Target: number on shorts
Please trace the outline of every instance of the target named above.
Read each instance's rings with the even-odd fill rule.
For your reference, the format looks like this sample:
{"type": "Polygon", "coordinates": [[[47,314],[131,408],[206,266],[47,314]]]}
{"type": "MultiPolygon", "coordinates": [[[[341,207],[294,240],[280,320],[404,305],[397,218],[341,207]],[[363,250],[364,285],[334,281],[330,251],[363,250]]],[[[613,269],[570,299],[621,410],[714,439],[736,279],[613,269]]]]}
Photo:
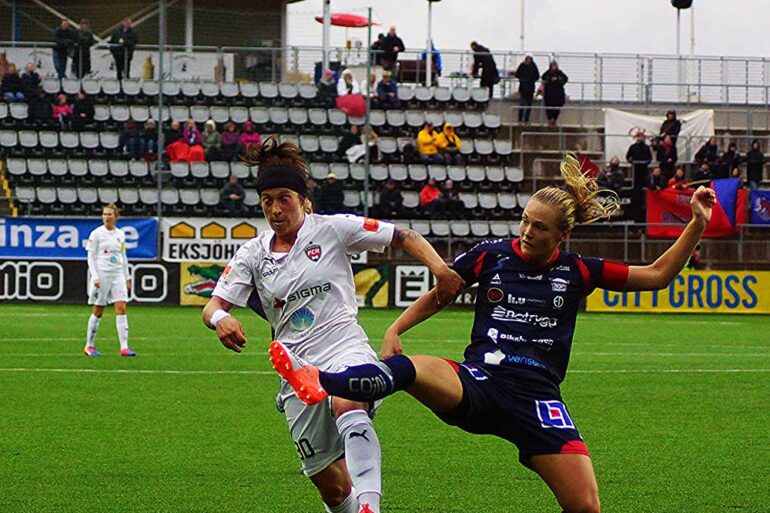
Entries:
{"type": "Polygon", "coordinates": [[[302,438],[298,441],[295,441],[295,445],[301,461],[303,461],[307,458],[313,457],[315,454],[315,452],[307,438],[302,438]]]}

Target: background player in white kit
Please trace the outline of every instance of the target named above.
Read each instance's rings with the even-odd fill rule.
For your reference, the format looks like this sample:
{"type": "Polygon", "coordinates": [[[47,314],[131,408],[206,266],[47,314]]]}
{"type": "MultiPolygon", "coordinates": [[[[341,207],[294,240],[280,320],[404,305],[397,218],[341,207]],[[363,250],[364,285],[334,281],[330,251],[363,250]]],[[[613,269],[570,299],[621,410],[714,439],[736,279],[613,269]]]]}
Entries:
{"type": "Polygon", "coordinates": [[[94,307],[88,321],[87,340],[84,352],[87,356],[101,356],[94,346],[96,336],[105,305],[114,304],[117,331],[120,345],[120,356],[135,356],[135,352],[128,347],[128,326],[126,308],[130,286],[124,231],[115,226],[119,215],[118,207],[112,202],[103,208],[102,217],[103,225],[93,230],[89,236],[86,246],[90,277],[88,295],[88,303],[94,307]]]}
{"type": "MultiPolygon", "coordinates": [[[[428,267],[436,276],[440,302],[460,292],[462,281],[423,238],[410,230],[374,220],[351,216],[324,216],[311,213],[306,183],[308,165],[298,156],[299,150],[296,145],[269,138],[262,146],[251,147],[245,160],[250,166],[258,166],[257,187],[265,217],[272,228],[243,245],[225,269],[203,314],[204,323],[216,331],[221,343],[238,353],[246,343],[242,325],[227,312],[234,306],[251,306],[263,312],[278,338],[304,359],[323,369],[343,369],[353,365],[378,361],[364,330],[358,325],[354,283],[349,255],[366,250],[381,250],[388,246],[401,247],[428,267]]],[[[381,492],[380,445],[371,419],[372,405],[336,398],[308,407],[297,398],[290,386],[284,382],[281,387],[280,400],[305,473],[318,489],[327,511],[334,513],[379,513],[381,492]]]]}

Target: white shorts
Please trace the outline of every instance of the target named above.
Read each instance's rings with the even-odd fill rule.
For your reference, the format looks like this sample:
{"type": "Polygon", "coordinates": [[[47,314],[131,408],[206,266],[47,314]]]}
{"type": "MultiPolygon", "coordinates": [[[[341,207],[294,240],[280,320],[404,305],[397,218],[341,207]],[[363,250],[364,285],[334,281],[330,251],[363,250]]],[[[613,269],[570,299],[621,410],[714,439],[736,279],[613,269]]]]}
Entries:
{"type": "Polygon", "coordinates": [[[122,274],[104,274],[100,280],[100,286],[97,288],[94,283],[96,278],[92,278],[89,284],[88,304],[91,305],[103,306],[117,302],[128,302],[127,278],[122,274]]]}
{"type": "MultiPolygon", "coordinates": [[[[344,456],[344,443],[337,428],[331,405],[331,398],[312,406],[307,406],[298,399],[290,385],[281,379],[281,388],[276,401],[278,409],[285,414],[286,420],[305,475],[310,477],[321,472],[331,464],[344,456]]],[[[329,372],[339,372],[350,366],[376,362],[377,358],[375,352],[357,349],[341,356],[329,368],[329,372]]],[[[369,415],[373,416],[381,401],[377,401],[370,409],[369,415]]]]}

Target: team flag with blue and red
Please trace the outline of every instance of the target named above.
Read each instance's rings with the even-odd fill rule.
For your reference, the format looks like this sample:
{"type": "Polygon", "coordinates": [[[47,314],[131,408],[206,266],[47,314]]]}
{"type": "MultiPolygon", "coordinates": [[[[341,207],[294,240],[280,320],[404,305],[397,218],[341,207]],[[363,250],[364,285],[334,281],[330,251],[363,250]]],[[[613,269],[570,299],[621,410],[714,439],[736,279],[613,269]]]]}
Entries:
{"type": "MultiPolygon", "coordinates": [[[[675,238],[679,236],[692,216],[690,202],[694,190],[678,190],[670,188],[659,191],[647,190],[647,236],[651,238],[675,238]],[[653,226],[656,224],[664,224],[669,226],[653,226]]],[[[702,237],[706,238],[716,238],[730,236],[738,232],[738,225],[746,223],[746,195],[739,178],[714,179],[709,186],[716,192],[717,202],[712,211],[712,217],[702,237]]]]}
{"type": "Polygon", "coordinates": [[[751,197],[751,224],[770,224],[770,191],[766,190],[753,190],[751,197]]]}

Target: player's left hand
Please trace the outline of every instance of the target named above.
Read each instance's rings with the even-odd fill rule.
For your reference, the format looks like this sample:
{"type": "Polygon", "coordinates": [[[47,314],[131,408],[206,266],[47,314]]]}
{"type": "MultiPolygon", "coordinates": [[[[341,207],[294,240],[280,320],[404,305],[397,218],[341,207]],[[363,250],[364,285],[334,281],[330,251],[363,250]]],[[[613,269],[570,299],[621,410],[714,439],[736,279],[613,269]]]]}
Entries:
{"type": "Polygon", "coordinates": [[[388,330],[384,336],[383,343],[381,349],[381,358],[385,359],[398,354],[403,354],[403,349],[400,338],[396,332],[388,330]]]}
{"type": "Polygon", "coordinates": [[[436,275],[436,296],[438,304],[442,306],[448,304],[456,298],[465,287],[465,282],[454,270],[447,268],[444,272],[436,275]]]}
{"type": "Polygon", "coordinates": [[[717,203],[716,192],[712,189],[701,185],[692,196],[690,203],[694,220],[701,222],[705,225],[707,225],[711,218],[713,206],[717,203]]]}

